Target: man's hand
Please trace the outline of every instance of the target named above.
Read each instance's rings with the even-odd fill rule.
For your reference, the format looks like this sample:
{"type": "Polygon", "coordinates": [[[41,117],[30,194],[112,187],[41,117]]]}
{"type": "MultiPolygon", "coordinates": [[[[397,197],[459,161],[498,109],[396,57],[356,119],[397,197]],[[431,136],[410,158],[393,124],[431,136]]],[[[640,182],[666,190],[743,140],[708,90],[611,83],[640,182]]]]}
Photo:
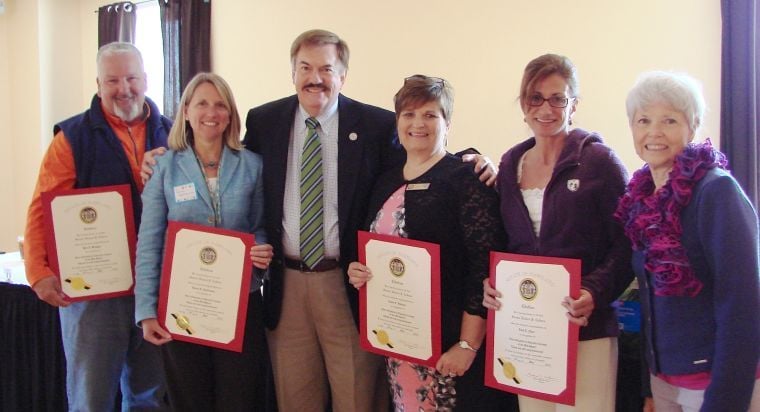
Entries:
{"type": "Polygon", "coordinates": [[[461,159],[465,162],[475,163],[475,172],[480,174],[479,179],[488,186],[493,186],[497,178],[498,170],[487,156],[479,154],[464,154],[461,159]]]}
{"type": "Polygon", "coordinates": [[[55,307],[64,307],[68,306],[72,303],[66,299],[66,297],[62,291],[59,280],[56,276],[48,276],[36,282],[32,287],[33,291],[37,294],[38,298],[55,307]]]}
{"type": "Polygon", "coordinates": [[[141,170],[140,174],[142,179],[144,185],[150,178],[153,172],[153,168],[156,163],[156,157],[163,155],[167,150],[165,147],[160,147],[146,152],[144,155],[143,161],[141,165],[141,170]]]}

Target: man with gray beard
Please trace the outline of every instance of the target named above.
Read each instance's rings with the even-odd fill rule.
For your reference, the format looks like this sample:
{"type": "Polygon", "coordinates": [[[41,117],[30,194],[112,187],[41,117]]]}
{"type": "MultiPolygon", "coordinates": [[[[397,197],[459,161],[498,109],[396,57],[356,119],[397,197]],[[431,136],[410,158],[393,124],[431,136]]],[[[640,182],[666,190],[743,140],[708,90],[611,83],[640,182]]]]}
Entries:
{"type": "Polygon", "coordinates": [[[158,348],[144,341],[141,330],[134,324],[134,295],[78,302],[70,302],[62,291],[59,279],[50,267],[46,249],[41,193],[64,189],[97,187],[124,184],[130,184],[135,223],[138,228],[142,209],[139,195],[144,187],[138,171],[145,152],[166,145],[171,123],[145,95],[147,85],[141,54],[133,45],[126,43],[110,43],[100,48],[97,57],[97,91],[88,110],[55,125],[53,140],[43,159],[33,197],[28,212],[24,246],[26,273],[30,285],[40,299],[59,309],[62,337],[67,367],[66,385],[70,411],[113,411],[117,390],[122,392],[122,410],[166,410],[164,377],[158,348]]]}

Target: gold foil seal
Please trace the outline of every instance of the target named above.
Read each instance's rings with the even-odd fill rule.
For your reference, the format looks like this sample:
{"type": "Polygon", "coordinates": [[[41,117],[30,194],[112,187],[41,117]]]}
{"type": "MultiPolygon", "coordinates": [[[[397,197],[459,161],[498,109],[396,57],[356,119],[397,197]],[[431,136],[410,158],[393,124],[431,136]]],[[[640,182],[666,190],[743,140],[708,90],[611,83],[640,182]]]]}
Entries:
{"type": "Polygon", "coordinates": [[[190,323],[189,319],[184,315],[172,313],[172,318],[173,316],[175,320],[178,327],[184,330],[190,335],[191,335],[195,332],[194,331],[191,326],[190,323]]]}

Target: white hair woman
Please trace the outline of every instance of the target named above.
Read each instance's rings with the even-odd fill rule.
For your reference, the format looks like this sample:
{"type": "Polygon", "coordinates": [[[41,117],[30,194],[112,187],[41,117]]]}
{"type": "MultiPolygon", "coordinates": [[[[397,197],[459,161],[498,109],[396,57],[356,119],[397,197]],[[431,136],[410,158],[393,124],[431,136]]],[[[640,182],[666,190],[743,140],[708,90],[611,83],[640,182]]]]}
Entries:
{"type": "Polygon", "coordinates": [[[635,173],[616,212],[633,244],[633,267],[639,281],[645,354],[650,372],[655,411],[735,411],[760,410],[760,366],[760,291],[758,269],[758,222],[756,213],[745,194],[727,170],[725,156],[713,148],[710,141],[695,144],[694,137],[701,124],[705,109],[704,99],[698,82],[688,75],[668,72],[650,72],[642,75],[629,93],[626,105],[636,153],[647,163],[635,173]]]}

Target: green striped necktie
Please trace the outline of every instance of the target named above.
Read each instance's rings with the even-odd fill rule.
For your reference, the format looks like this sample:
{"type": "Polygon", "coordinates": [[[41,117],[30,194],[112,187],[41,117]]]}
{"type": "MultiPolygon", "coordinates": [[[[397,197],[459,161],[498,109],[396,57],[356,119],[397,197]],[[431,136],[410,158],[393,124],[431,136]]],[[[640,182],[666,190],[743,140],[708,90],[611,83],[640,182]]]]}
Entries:
{"type": "Polygon", "coordinates": [[[319,125],[316,118],[311,117],[306,120],[307,131],[301,158],[300,175],[300,246],[301,260],[312,270],[324,257],[324,218],[322,155],[320,139],[316,129],[319,125]]]}

